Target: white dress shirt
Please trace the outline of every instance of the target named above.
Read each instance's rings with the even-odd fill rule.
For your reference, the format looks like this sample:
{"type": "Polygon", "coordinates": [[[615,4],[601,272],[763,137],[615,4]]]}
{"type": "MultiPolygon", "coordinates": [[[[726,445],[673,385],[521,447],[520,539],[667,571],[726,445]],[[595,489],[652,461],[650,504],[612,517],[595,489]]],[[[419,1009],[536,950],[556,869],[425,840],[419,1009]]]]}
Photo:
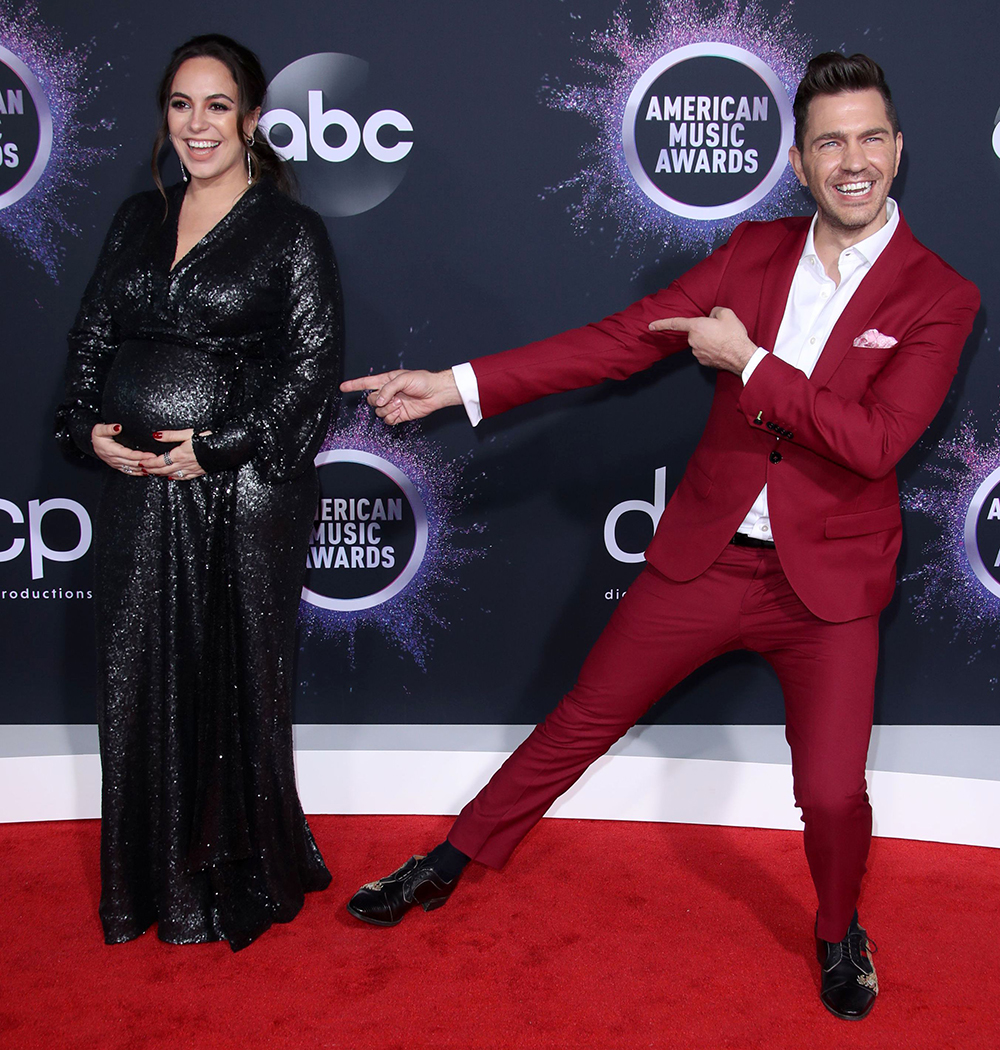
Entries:
{"type": "MultiPolygon", "coordinates": [[[[871,267],[888,244],[898,225],[899,213],[895,201],[889,198],[886,205],[887,221],[877,232],[841,252],[838,262],[839,284],[827,275],[815,249],[814,236],[817,218],[813,219],[791,286],[773,351],[775,355],[810,376],[832,330],[871,267]]],[[[758,539],[772,539],[765,484],[737,531],[758,539]]],[[[759,347],[741,373],[744,386],[768,350],[759,347]]]]}
{"type": "MultiPolygon", "coordinates": [[[[780,358],[810,376],[829,336],[847,305],[871,267],[888,244],[898,226],[899,212],[895,201],[889,197],[886,206],[886,223],[875,233],[843,251],[838,260],[839,284],[828,276],[816,252],[814,239],[817,217],[813,218],[791,286],[773,352],[780,358]]],[[[452,368],[457,388],[470,422],[476,427],[482,419],[478,382],[471,364],[463,363],[452,368]]],[[[738,531],[759,539],[772,539],[765,486],[761,491],[738,531]]],[[[759,363],[769,351],[759,347],[741,373],[744,386],[759,363]]]]}

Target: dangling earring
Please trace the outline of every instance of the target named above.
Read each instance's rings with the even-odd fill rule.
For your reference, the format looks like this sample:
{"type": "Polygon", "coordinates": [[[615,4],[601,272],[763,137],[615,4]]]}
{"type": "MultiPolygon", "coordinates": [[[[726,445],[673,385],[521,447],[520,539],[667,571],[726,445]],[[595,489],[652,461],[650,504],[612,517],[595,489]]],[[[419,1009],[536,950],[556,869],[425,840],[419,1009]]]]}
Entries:
{"type": "Polygon", "coordinates": [[[247,169],[248,173],[247,178],[247,182],[248,186],[252,185],[253,179],[251,161],[251,155],[250,151],[254,144],[254,136],[252,135],[247,138],[247,169]]]}
{"type": "MultiPolygon", "coordinates": [[[[183,163],[180,159],[179,153],[174,153],[177,155],[183,182],[187,183],[189,178],[187,170],[185,168],[183,163]]],[[[173,136],[169,135],[168,137],[171,144],[175,146],[173,136]]]]}

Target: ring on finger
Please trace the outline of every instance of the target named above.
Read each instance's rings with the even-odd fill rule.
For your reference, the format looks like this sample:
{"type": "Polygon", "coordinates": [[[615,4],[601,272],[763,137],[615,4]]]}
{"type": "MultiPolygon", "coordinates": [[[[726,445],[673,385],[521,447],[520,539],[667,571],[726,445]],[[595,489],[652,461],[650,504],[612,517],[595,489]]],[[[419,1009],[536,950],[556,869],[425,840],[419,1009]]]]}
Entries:
{"type": "Polygon", "coordinates": [[[164,464],[168,465],[172,465],[172,460],[170,454],[170,450],[168,450],[163,453],[164,464]]]}
{"type": "Polygon", "coordinates": [[[175,472],[174,477],[178,479],[182,479],[186,476],[185,475],[184,471],[180,470],[180,471],[175,472]]]}

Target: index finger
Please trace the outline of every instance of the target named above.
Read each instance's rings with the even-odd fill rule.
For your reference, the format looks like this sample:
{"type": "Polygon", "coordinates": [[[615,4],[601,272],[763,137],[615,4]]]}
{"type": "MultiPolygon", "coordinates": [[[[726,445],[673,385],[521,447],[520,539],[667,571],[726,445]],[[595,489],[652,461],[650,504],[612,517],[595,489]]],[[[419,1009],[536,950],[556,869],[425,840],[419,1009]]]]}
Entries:
{"type": "Polygon", "coordinates": [[[649,330],[654,331],[677,331],[690,332],[694,323],[698,318],[673,317],[655,320],[648,325],[649,330]]]}
{"type": "Polygon", "coordinates": [[[391,372],[360,377],[343,381],[340,385],[341,392],[354,392],[378,389],[383,386],[393,377],[391,372]]]}

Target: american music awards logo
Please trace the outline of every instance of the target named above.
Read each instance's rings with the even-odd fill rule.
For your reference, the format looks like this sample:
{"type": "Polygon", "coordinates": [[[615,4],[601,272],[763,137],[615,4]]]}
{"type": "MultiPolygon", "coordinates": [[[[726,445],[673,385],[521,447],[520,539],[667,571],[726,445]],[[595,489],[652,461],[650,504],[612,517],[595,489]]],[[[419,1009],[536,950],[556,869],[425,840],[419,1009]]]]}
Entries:
{"type": "Polygon", "coordinates": [[[980,440],[971,414],[959,427],[954,436],[940,443],[930,470],[933,479],[927,484],[905,490],[901,501],[906,510],[924,513],[939,529],[938,535],[923,549],[921,566],[902,580],[915,588],[910,599],[918,619],[928,622],[940,621],[943,611],[948,611],[956,629],[975,643],[989,639],[994,642],[1000,619],[1000,438],[993,427],[991,439],[980,440]]]}
{"type": "Polygon", "coordinates": [[[622,133],[626,162],[638,186],[655,204],[674,215],[707,221],[739,214],[761,201],[775,186],[785,168],[793,131],[791,103],[786,89],[772,69],[751,52],[727,44],[712,42],[689,45],[675,50],[655,61],[640,77],[626,102],[622,133]]]}
{"type": "Polygon", "coordinates": [[[427,548],[428,524],[425,506],[413,483],[396,465],[381,456],[355,449],[332,449],[321,453],[316,459],[322,491],[307,561],[307,580],[302,599],[320,608],[344,611],[364,609],[379,605],[400,593],[418,572],[427,548]]]}
{"type": "Polygon", "coordinates": [[[39,180],[48,162],[52,146],[52,118],[47,99],[35,75],[15,54],[0,45],[0,208],[6,208],[26,195],[39,180]]]}
{"type": "Polygon", "coordinates": [[[586,53],[577,60],[587,76],[584,83],[564,83],[554,75],[546,76],[542,96],[549,108],[584,116],[594,128],[594,140],[583,148],[581,170],[542,194],[573,194],[567,210],[578,233],[591,233],[612,221],[617,243],[636,254],[650,246],[710,247],[743,219],[768,219],[803,210],[804,199],[786,158],[793,136],[791,98],[813,49],[810,41],[793,30],[791,4],[772,15],[755,0],[715,3],[708,0],[651,0],[648,7],[649,29],[634,29],[629,5],[620,3],[606,29],[592,31],[586,41],[586,53]]]}
{"type": "Polygon", "coordinates": [[[304,634],[346,642],[349,652],[359,631],[374,630],[425,669],[436,631],[448,627],[439,607],[442,600],[458,585],[462,566],[485,552],[474,541],[485,527],[463,521],[470,491],[465,478],[465,460],[446,460],[439,444],[423,437],[417,424],[401,430],[384,426],[362,399],[352,414],[345,413],[331,429],[316,462],[321,487],[306,564],[306,578],[301,597],[299,618],[304,634]]]}
{"type": "Polygon", "coordinates": [[[59,276],[66,234],[80,233],[70,217],[73,196],[88,185],[87,169],[115,153],[101,142],[114,125],[107,119],[88,116],[103,85],[89,71],[92,44],[67,47],[61,31],[44,21],[33,4],[25,4],[15,11],[8,0],[0,0],[0,230],[18,250],[32,259],[54,280],[59,276]]]}
{"type": "Polygon", "coordinates": [[[975,492],[969,505],[964,524],[964,543],[970,566],[977,579],[987,590],[1000,598],[1000,466],[983,481],[975,492]]]}

